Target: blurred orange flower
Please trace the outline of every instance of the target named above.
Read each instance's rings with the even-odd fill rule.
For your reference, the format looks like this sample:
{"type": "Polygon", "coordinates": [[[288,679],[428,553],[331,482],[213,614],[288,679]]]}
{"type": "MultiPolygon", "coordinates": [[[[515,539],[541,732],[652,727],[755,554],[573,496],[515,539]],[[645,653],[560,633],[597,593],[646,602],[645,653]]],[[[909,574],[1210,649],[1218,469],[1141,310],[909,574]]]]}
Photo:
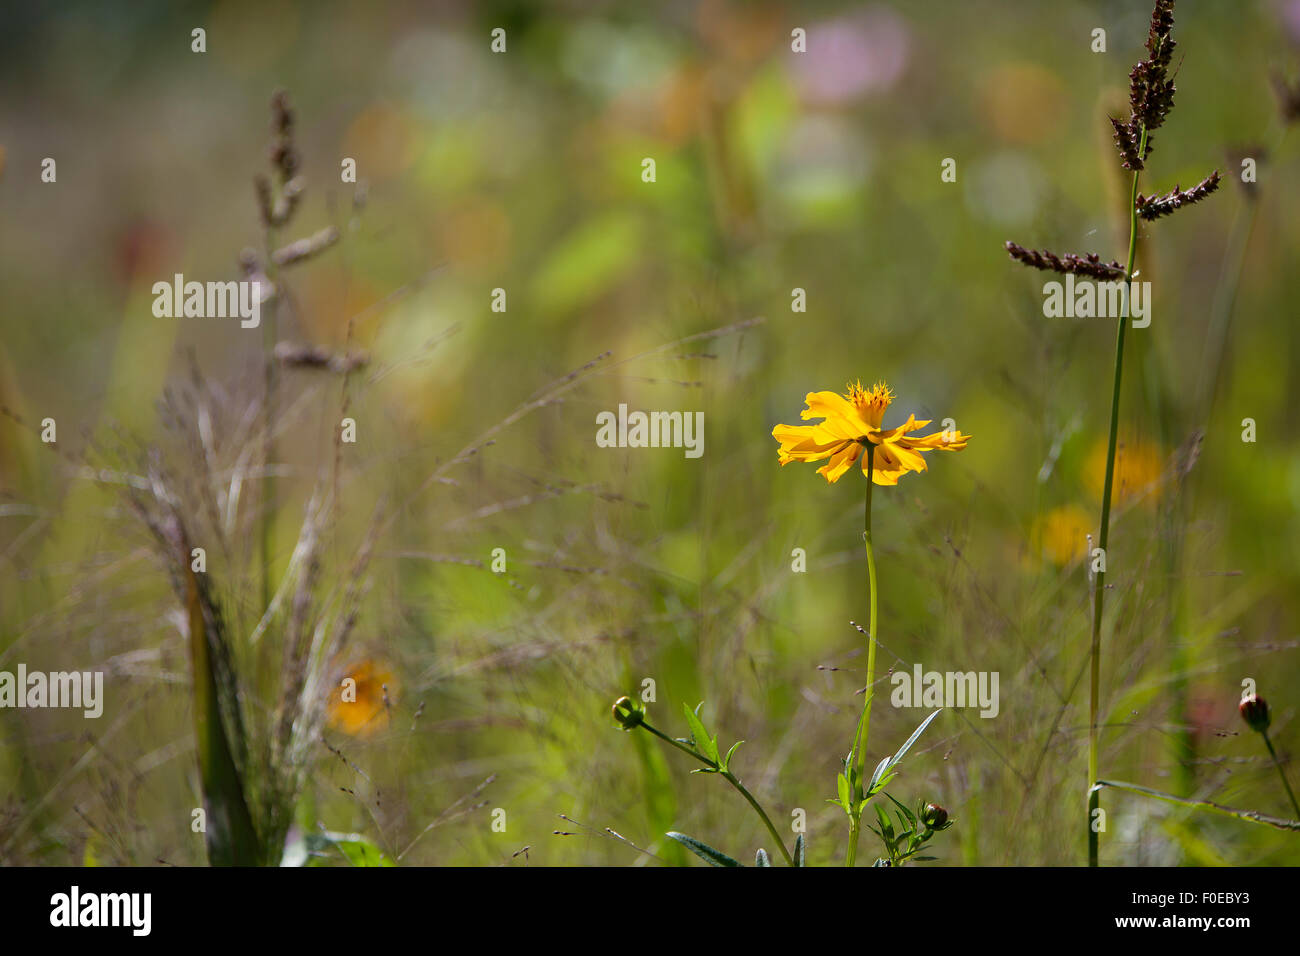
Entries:
{"type": "MultiPolygon", "coordinates": [[[[1139,500],[1153,506],[1161,497],[1164,453],[1160,445],[1142,437],[1131,429],[1121,435],[1116,447],[1116,455],[1112,494],[1113,501],[1123,503],[1139,500]]],[[[1085,464],[1085,479],[1091,492],[1100,500],[1104,491],[1107,451],[1107,442],[1103,437],[1093,445],[1085,464]]]]}
{"type": "Polygon", "coordinates": [[[328,726],[353,736],[366,737],[388,726],[390,708],[396,695],[393,675],[381,661],[366,659],[349,668],[341,677],[331,693],[328,715],[328,726]]]}
{"type": "Polygon", "coordinates": [[[1092,517],[1079,506],[1071,504],[1053,509],[1035,520],[1031,539],[1034,553],[1058,566],[1063,566],[1085,557],[1087,553],[1087,535],[1093,531],[1092,517]]]}

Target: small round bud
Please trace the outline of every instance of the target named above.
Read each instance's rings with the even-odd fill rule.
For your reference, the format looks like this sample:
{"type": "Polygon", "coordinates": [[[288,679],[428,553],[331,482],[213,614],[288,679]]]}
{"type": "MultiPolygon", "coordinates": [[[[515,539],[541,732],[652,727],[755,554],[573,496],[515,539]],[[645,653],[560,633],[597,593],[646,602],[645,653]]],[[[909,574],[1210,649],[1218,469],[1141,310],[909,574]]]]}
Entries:
{"type": "Polygon", "coordinates": [[[644,709],[636,702],[626,696],[622,696],[614,704],[612,710],[613,716],[625,730],[630,730],[640,725],[644,719],[644,709]]]}
{"type": "Polygon", "coordinates": [[[1264,699],[1255,695],[1251,695],[1242,699],[1239,705],[1239,713],[1250,728],[1262,734],[1268,727],[1271,721],[1268,705],[1264,699]]]}
{"type": "Polygon", "coordinates": [[[922,814],[921,819],[926,826],[932,829],[940,829],[944,827],[948,820],[948,812],[942,807],[935,804],[927,804],[922,814]]]}

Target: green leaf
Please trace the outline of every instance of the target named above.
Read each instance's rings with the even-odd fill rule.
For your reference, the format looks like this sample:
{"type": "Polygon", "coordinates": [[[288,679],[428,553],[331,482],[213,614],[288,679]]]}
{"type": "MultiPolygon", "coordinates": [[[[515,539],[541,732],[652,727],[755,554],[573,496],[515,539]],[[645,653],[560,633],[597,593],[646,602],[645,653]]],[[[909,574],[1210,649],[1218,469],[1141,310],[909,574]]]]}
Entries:
{"type": "Polygon", "coordinates": [[[711,865],[717,867],[741,867],[739,862],[723,853],[687,835],[674,831],[668,831],[666,836],[681,844],[711,865]]]}
{"type": "Polygon", "coordinates": [[[923,733],[931,722],[941,713],[941,708],[935,711],[922,722],[896,754],[891,759],[891,767],[897,765],[909,749],[913,746],[923,733]]]}
{"type": "Polygon", "coordinates": [[[891,757],[885,757],[880,762],[875,769],[869,783],[868,788],[869,792],[876,792],[881,775],[885,772],[890,763],[891,757]]]}
{"type": "Polygon", "coordinates": [[[721,761],[716,738],[710,737],[705,727],[695,711],[683,704],[684,710],[694,743],[695,748],[699,753],[717,764],[721,765],[721,761]]]}
{"type": "Polygon", "coordinates": [[[799,834],[796,839],[794,850],[794,866],[799,867],[806,867],[806,843],[803,834],[799,834]]]}
{"type": "Polygon", "coordinates": [[[849,782],[844,773],[837,776],[837,782],[840,804],[848,813],[851,803],[851,798],[849,782]]]}
{"type": "Polygon", "coordinates": [[[893,826],[886,812],[879,804],[875,804],[873,808],[876,814],[881,827],[881,831],[887,843],[892,843],[894,839],[894,831],[893,826]]]}
{"type": "Polygon", "coordinates": [[[878,765],[868,788],[868,794],[873,795],[881,790],[897,774],[890,772],[896,767],[907,752],[916,742],[934,718],[941,712],[941,708],[927,717],[913,733],[899,750],[891,757],[886,758],[878,765]]]}
{"type": "Polygon", "coordinates": [[[354,867],[392,867],[396,864],[377,846],[369,839],[359,834],[327,831],[305,833],[302,838],[286,847],[281,866],[321,866],[337,861],[339,855],[354,867]]]}
{"type": "Polygon", "coordinates": [[[732,757],[738,747],[746,741],[740,740],[733,744],[721,762],[722,768],[724,770],[729,770],[729,764],[732,757]]]}
{"type": "Polygon", "coordinates": [[[395,865],[376,845],[363,837],[355,835],[347,835],[351,838],[335,840],[335,846],[352,865],[359,867],[391,867],[395,865]]]}
{"type": "Polygon", "coordinates": [[[882,791],[884,787],[888,785],[898,774],[895,772],[890,772],[880,779],[868,792],[868,796],[873,796],[882,791]]]}
{"type": "Polygon", "coordinates": [[[755,866],[760,867],[765,867],[770,868],[771,864],[768,855],[764,849],[761,848],[757,850],[755,866]]]}
{"type": "Polygon", "coordinates": [[[916,816],[907,807],[887,793],[884,795],[893,802],[901,811],[912,828],[916,827],[918,820],[916,816]]]}

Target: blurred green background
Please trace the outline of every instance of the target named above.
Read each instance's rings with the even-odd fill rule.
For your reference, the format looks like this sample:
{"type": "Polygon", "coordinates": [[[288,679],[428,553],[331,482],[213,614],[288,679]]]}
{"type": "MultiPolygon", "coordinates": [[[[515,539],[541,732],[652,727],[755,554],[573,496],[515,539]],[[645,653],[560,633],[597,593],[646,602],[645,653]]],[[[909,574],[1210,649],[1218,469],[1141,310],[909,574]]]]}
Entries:
{"type": "MultiPolygon", "coordinates": [[[[681,703],[697,704],[724,744],[745,739],[733,766],[781,825],[806,810],[810,863],[839,862],[846,826],[830,799],[862,698],[866,604],[859,472],[830,487],[806,465],[778,467],[772,425],[797,422],[806,392],[886,379],[898,397],[885,422],[952,417],[971,445],[874,496],[881,597],[879,668],[1000,672],[1001,714],[948,711],[933,724],[890,792],[944,804],[957,824],[934,843],[942,864],[1075,864],[1084,860],[1087,721],[1088,582],[1081,547],[1096,524],[1115,338],[1112,321],[1042,317],[1042,275],[1009,261],[1003,242],[1124,259],[1127,191],[1105,116],[1121,115],[1150,14],[1149,3],[319,3],[261,2],[30,5],[10,11],[0,42],[0,514],[0,668],[104,670],[107,704],[99,721],[60,711],[0,710],[0,861],[35,864],[203,863],[186,653],[166,578],[96,456],[102,444],[166,444],[157,400],[196,366],[234,411],[261,392],[263,336],[229,321],[153,317],[154,281],[237,279],[239,250],[262,244],[252,177],[265,171],[271,91],[289,90],[307,189],[289,239],[335,224],[341,243],[287,276],[278,339],[370,354],[347,388],[359,442],[335,445],[343,385],[328,373],[285,372],[296,424],[284,441],[274,555],[287,564],[311,489],[337,478],[342,508],[324,573],[342,576],[376,507],[401,510],[377,548],[350,653],[389,670],[389,708],[361,733],[333,723],[313,759],[300,824],[363,833],[405,864],[653,864],[605,827],[667,862],[687,862],[662,833],[681,829],[746,860],[768,837],[738,795],[644,735],[619,733],[608,706],[654,680],[651,721],[684,736],[681,703]],[[628,407],[705,413],[705,453],[596,447],[595,415],[628,407]],[[539,397],[464,462],[456,455],[539,397]],[[339,181],[342,158],[355,158],[360,185],[339,181]],[[57,420],[57,446],[37,437],[45,417],[57,420]],[[57,160],[57,183],[40,181],[42,158],[57,160]],[[495,547],[507,552],[507,573],[487,569],[495,547]],[[808,53],[791,52],[793,29],[807,30],[808,53]],[[206,53],[190,52],[193,28],[206,29],[206,53]],[[507,52],[490,51],[492,29],[506,30],[507,52]],[[792,572],[792,549],[806,549],[807,573],[792,572]]],[[[1176,10],[1177,102],[1142,178],[1146,194],[1225,172],[1216,196],[1141,231],[1138,265],[1155,290],[1152,326],[1129,333],[1118,510],[1112,522],[1102,677],[1102,776],[1288,817],[1276,771],[1234,710],[1247,677],[1273,705],[1273,737],[1295,787],[1300,436],[1297,136],[1285,134],[1270,78],[1300,73],[1300,2],[1182,2],[1176,10]],[[1226,350],[1207,349],[1215,314],[1231,315],[1226,350]],[[1242,154],[1260,161],[1253,193],[1238,182],[1242,154]],[[1197,390],[1220,367],[1222,384],[1208,413],[1197,390]],[[1199,456],[1184,478],[1176,462],[1199,431],[1199,456]],[[1243,418],[1257,422],[1258,441],[1241,442],[1243,418]]],[[[1296,836],[1107,792],[1106,864],[1296,864],[1296,836]]],[[[872,722],[872,761],[899,746],[926,712],[890,707],[882,676],[872,722]]]]}

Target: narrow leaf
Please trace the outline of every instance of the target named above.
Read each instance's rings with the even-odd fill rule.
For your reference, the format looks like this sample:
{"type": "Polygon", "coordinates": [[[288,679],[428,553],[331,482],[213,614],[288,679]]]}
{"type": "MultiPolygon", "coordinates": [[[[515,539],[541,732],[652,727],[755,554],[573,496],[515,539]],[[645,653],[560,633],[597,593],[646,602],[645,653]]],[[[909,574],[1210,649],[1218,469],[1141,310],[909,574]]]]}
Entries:
{"type": "Polygon", "coordinates": [[[905,816],[909,824],[915,829],[917,822],[917,817],[904,805],[887,793],[884,795],[893,802],[905,816]]]}
{"type": "Polygon", "coordinates": [[[897,772],[889,772],[882,777],[868,792],[868,796],[873,796],[878,793],[894,779],[898,775],[897,772]]]}
{"type": "Polygon", "coordinates": [[[935,711],[924,720],[895,755],[891,759],[891,767],[897,765],[905,754],[917,741],[931,722],[941,713],[942,708],[935,711]]]}
{"type": "Polygon", "coordinates": [[[723,853],[687,835],[674,831],[669,831],[666,836],[681,844],[711,865],[717,867],[741,867],[739,862],[723,853]]]}
{"type": "Polygon", "coordinates": [[[765,867],[770,868],[771,864],[768,855],[764,849],[761,848],[757,850],[755,866],[760,867],[765,867]]]}
{"type": "Polygon", "coordinates": [[[876,814],[881,827],[881,832],[884,836],[887,843],[892,843],[894,838],[894,831],[893,826],[885,810],[878,804],[874,804],[873,808],[876,814]]]}
{"type": "Polygon", "coordinates": [[[721,764],[720,755],[715,738],[711,738],[702,722],[695,711],[683,703],[683,707],[695,744],[695,749],[702,755],[716,763],[721,764]]]}
{"type": "Polygon", "coordinates": [[[885,757],[880,762],[875,769],[869,783],[868,790],[875,793],[881,776],[890,764],[891,757],[885,757]]]}
{"type": "Polygon", "coordinates": [[[806,843],[803,834],[799,834],[796,839],[794,851],[794,865],[797,867],[806,867],[806,843]]]}
{"type": "Polygon", "coordinates": [[[723,770],[729,769],[729,764],[732,757],[736,750],[745,741],[741,740],[733,744],[721,762],[723,770]]]}

